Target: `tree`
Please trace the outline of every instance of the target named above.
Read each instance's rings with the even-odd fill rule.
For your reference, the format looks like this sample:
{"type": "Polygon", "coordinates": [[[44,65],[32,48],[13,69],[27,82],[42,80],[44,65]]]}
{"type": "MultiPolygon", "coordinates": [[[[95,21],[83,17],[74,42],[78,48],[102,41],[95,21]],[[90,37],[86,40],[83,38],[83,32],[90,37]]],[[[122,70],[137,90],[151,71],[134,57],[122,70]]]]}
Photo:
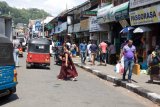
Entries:
{"type": "Polygon", "coordinates": [[[0,0],[0,10],[2,14],[0,15],[8,15],[12,17],[14,22],[16,23],[14,24],[20,23],[24,23],[28,24],[29,23],[29,19],[35,20],[36,19],[41,19],[45,17],[49,16],[51,15],[43,10],[35,8],[26,9],[22,8],[24,9],[19,9],[12,7],[9,6],[6,2],[2,1],[2,3],[0,0]]]}

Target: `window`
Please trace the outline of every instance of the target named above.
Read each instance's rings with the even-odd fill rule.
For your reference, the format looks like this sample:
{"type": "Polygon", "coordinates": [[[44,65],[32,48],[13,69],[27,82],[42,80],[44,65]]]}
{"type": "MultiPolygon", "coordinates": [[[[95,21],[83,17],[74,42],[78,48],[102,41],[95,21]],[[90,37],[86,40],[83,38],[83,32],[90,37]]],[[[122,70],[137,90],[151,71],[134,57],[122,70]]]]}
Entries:
{"type": "Polygon", "coordinates": [[[0,49],[1,50],[0,53],[0,58],[9,58],[10,57],[10,53],[8,52],[10,52],[8,47],[6,46],[1,46],[0,49]]]}

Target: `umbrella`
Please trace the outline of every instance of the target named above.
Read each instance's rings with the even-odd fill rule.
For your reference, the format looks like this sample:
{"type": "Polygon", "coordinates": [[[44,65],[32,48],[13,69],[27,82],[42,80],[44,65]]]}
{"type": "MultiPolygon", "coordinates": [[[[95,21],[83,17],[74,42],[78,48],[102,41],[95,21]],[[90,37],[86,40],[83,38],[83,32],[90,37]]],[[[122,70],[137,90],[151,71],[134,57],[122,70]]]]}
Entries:
{"type": "Polygon", "coordinates": [[[129,26],[131,27],[126,27],[121,30],[120,33],[129,33],[129,31],[134,29],[134,27],[129,26]]]}
{"type": "Polygon", "coordinates": [[[141,26],[137,28],[132,32],[137,33],[142,33],[151,31],[152,30],[148,27],[141,26]]]}

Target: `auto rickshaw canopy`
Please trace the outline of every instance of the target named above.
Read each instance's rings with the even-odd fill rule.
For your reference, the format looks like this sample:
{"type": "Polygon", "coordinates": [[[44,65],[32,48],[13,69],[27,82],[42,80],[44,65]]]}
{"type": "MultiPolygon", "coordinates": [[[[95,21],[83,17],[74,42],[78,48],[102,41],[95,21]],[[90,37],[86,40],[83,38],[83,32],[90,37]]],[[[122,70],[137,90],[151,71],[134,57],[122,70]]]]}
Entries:
{"type": "Polygon", "coordinates": [[[29,39],[28,46],[28,52],[41,53],[49,53],[49,50],[50,44],[49,40],[45,39],[47,38],[35,38],[30,40],[29,39]]]}
{"type": "Polygon", "coordinates": [[[4,35],[0,35],[0,66],[15,65],[15,64],[13,56],[13,45],[9,38],[8,38],[4,35]]]}

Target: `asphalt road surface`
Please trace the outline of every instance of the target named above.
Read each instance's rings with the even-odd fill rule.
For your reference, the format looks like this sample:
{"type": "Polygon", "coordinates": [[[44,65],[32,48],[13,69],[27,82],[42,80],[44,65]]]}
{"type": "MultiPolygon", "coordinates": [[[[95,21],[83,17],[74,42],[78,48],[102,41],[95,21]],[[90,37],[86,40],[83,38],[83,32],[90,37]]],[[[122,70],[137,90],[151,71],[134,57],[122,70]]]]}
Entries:
{"type": "Polygon", "coordinates": [[[67,81],[57,80],[56,76],[57,76],[60,70],[60,66],[54,65],[53,57],[52,60],[50,69],[34,68],[36,69],[26,69],[25,58],[25,54],[24,57],[20,59],[20,66],[21,67],[17,68],[18,74],[18,79],[17,92],[14,94],[8,99],[6,99],[0,100],[0,106],[5,107],[158,107],[158,106],[150,101],[135,94],[123,88],[115,86],[114,84],[105,81],[100,79],[97,77],[79,68],[77,68],[77,70],[79,74],[78,81],[67,81]]]}

